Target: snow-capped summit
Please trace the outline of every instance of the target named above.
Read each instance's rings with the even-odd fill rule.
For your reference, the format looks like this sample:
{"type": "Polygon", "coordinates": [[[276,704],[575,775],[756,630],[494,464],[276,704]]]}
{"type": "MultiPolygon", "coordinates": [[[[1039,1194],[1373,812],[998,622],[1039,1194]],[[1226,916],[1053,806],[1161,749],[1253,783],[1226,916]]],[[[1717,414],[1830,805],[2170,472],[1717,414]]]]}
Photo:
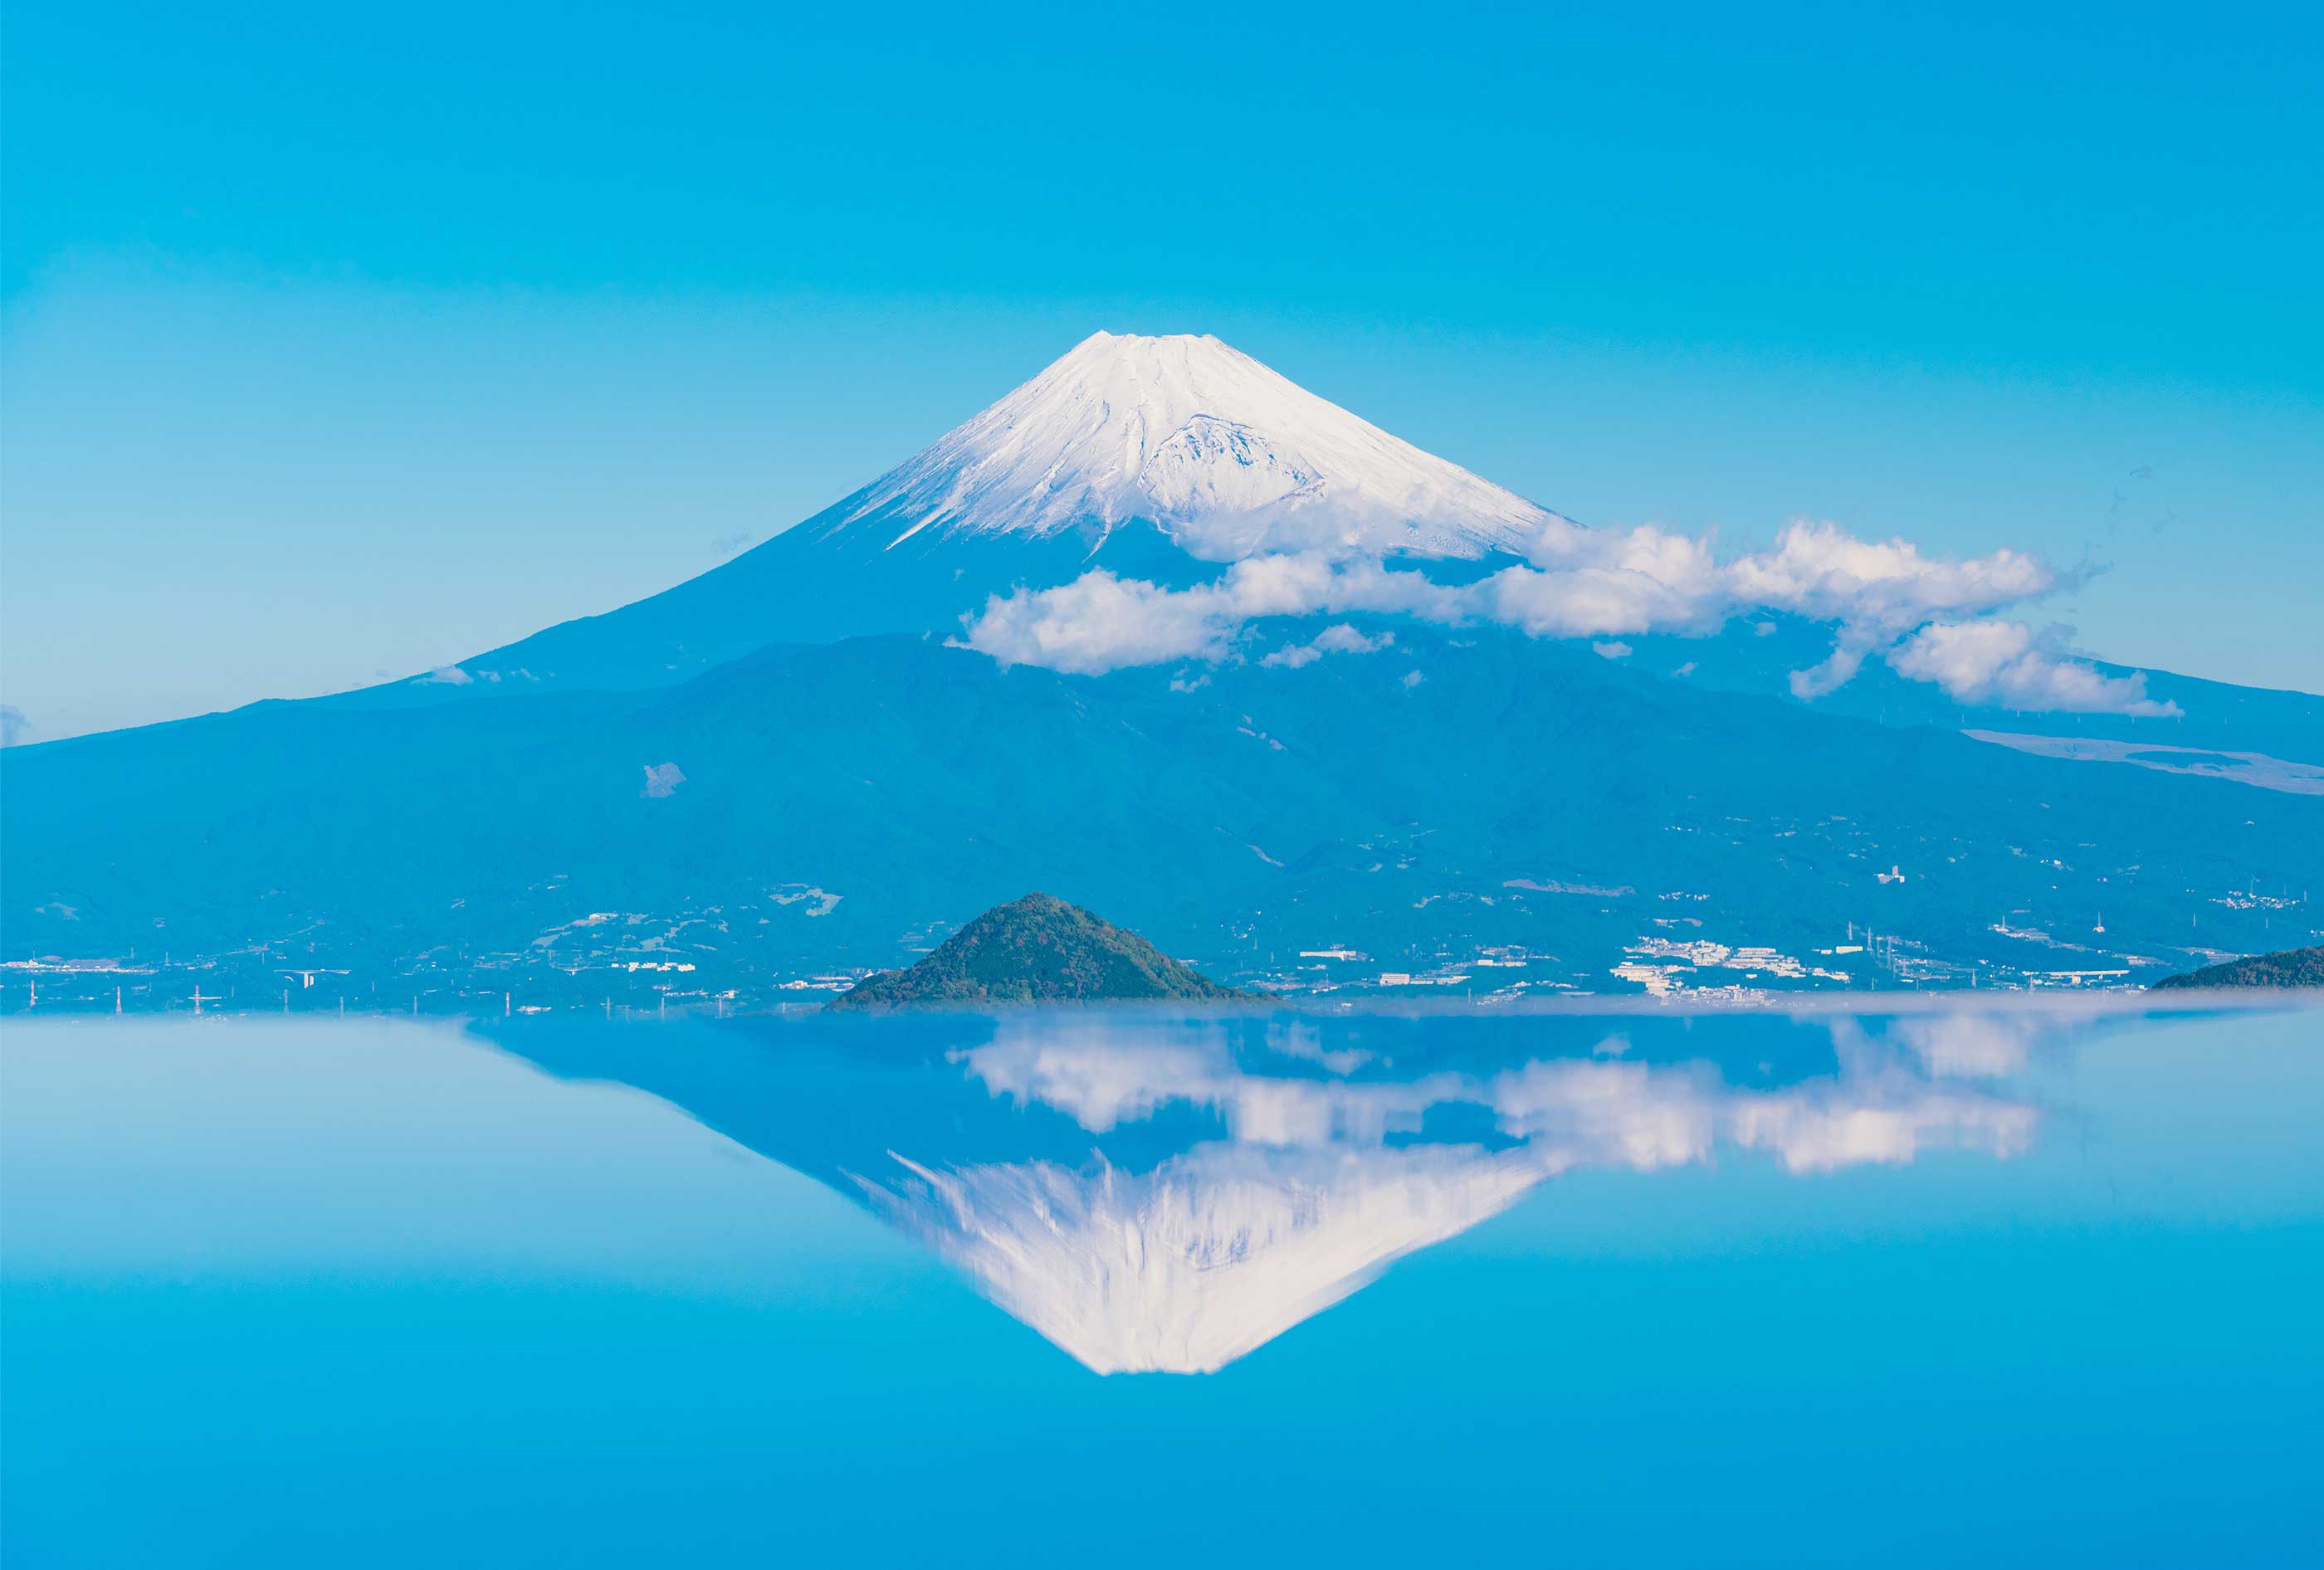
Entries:
{"type": "Polygon", "coordinates": [[[1214,337],[1098,335],[872,484],[700,575],[603,615],[581,618],[394,685],[398,702],[483,696],[511,675],[527,686],[627,688],[679,682],[776,641],[816,643],[885,633],[951,637],[995,594],[1066,584],[1095,566],[1133,580],[1182,586],[1214,576],[1217,564],[1269,553],[1311,553],[1342,558],[1401,556],[1466,563],[1539,545],[1545,532],[1578,527],[1314,395],[1214,337]]]}
{"type": "Polygon", "coordinates": [[[1134,518],[1154,521],[1192,555],[1216,561],[1289,549],[1466,557],[1519,548],[1554,515],[1317,397],[1212,335],[1137,336],[1098,332],[1024,384],[857,494],[833,530],[891,530],[890,545],[933,529],[941,536],[1018,534],[1039,537],[1093,525],[1103,532],[1134,518]]]}

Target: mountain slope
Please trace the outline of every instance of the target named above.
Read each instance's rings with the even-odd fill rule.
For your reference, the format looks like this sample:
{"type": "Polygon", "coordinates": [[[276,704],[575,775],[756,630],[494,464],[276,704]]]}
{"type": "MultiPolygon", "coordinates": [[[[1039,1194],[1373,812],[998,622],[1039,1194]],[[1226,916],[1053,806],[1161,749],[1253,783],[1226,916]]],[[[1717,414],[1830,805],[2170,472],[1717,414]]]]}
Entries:
{"type": "Polygon", "coordinates": [[[1093,567],[1176,587],[1209,578],[1224,560],[1286,550],[1416,556],[1466,571],[1514,552],[1556,515],[1362,421],[1213,338],[1095,335],[1014,390],[853,495],[711,572],[603,615],[575,620],[436,672],[322,701],[344,706],[403,706],[477,697],[510,688],[639,688],[678,683],[772,641],[816,642],[893,632],[951,635],[995,592],[1065,583],[1093,567]]]}
{"type": "Polygon", "coordinates": [[[1037,892],[983,913],[915,966],[870,976],[830,1005],[843,1009],[888,1008],[927,1005],[1151,1000],[1229,1001],[1251,996],[1217,984],[1162,952],[1148,941],[1053,896],[1037,892]]]}
{"type": "MultiPolygon", "coordinates": [[[[2107,677],[2142,675],[2153,698],[2175,702],[2183,713],[2166,719],[2118,714],[2016,712],[1999,705],[1964,704],[1932,683],[1908,680],[1875,657],[1854,679],[1812,701],[1818,710],[1886,724],[2113,739],[2166,747],[2256,751],[2281,759],[2324,767],[2324,696],[2291,690],[2243,687],[2163,672],[2093,662],[2107,677]]],[[[1738,619],[1708,638],[1651,634],[1630,637],[1630,664],[1708,691],[1744,693],[1791,702],[1790,673],[1816,665],[1832,647],[1831,627],[1794,615],[1768,614],[1738,619]]]]}
{"type": "Polygon", "coordinates": [[[1100,331],[1028,381],[867,488],[828,529],[870,532],[887,548],[919,534],[1047,536],[1093,523],[1102,532],[1133,518],[1158,521],[1192,555],[1218,562],[1267,551],[1323,548],[1366,555],[1398,553],[1467,558],[1519,548],[1553,517],[1543,509],[1360,420],[1213,337],[1116,335],[1100,331]]]}
{"type": "Polygon", "coordinates": [[[945,921],[1035,886],[1064,887],[1227,979],[1296,964],[1297,950],[1345,943],[1394,969],[1497,943],[1552,956],[1521,976],[1597,987],[1641,940],[1769,945],[1803,956],[1868,924],[1927,945],[1931,956],[2062,969],[2172,966],[2187,943],[2258,949],[2267,913],[2224,903],[2256,878],[2273,890],[2324,885],[2324,802],[2212,780],[2029,756],[1935,730],[1895,730],[1764,699],[1700,692],[1568,647],[1506,635],[1446,638],[1405,628],[1390,648],[1293,666],[1224,666],[1190,691],[1162,670],[1071,678],[906,637],[770,647],[669,690],[510,695],[387,713],[293,704],[0,753],[5,956],[251,952],[263,970],[287,960],[346,966],[385,992],[558,987],[595,1004],[616,965],[690,962],[699,980],[764,995],[779,977],[838,966],[890,967],[933,946],[945,921]]]}
{"type": "Polygon", "coordinates": [[[2248,988],[2324,988],[2324,946],[2314,946],[2247,957],[2170,977],[2153,984],[2157,989],[2248,988]]]}

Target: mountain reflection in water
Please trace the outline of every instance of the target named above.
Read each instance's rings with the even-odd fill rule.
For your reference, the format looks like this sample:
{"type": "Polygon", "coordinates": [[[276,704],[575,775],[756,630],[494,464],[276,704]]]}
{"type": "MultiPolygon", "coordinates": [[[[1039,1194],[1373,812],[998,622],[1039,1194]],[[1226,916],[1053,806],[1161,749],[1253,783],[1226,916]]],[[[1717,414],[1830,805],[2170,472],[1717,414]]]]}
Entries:
{"type": "Polygon", "coordinates": [[[1096,1372],[1213,1373],[1359,1290],[1397,1257],[1466,1231],[1560,1174],[1593,1168],[1646,1172],[1713,1161],[1725,1150],[1803,1177],[1950,1148],[2002,1160],[2030,1149],[2042,1116],[2010,1083],[2046,1040],[2088,1022],[2040,1010],[1725,1017],[1698,1034],[1686,1016],[1210,1016],[1097,1010],[709,1026],[649,1032],[528,1025],[496,1032],[498,1044],[563,1078],[621,1081],[668,1100],[722,1134],[847,1196],[946,1258],[995,1303],[1096,1372]]]}

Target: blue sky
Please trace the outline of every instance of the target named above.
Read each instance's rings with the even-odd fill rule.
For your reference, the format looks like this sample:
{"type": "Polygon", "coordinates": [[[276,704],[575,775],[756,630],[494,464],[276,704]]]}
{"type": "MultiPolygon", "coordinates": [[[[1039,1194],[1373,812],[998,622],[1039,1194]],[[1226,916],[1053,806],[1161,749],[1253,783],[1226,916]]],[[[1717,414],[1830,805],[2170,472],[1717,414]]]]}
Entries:
{"type": "Polygon", "coordinates": [[[1660,10],[1646,18],[1335,8],[1103,18],[1079,8],[800,16],[751,9],[149,7],[25,0],[6,22],[0,683],[41,736],[139,721],[417,671],[669,584],[835,500],[1097,329],[1213,332],[1379,424],[1586,522],[1711,528],[1739,547],[1803,514],[1962,554],[2010,545],[2108,570],[2046,608],[2097,655],[2231,680],[2324,691],[2324,642],[2311,602],[2324,576],[2324,119],[2310,72],[2324,44],[2314,12],[2125,8],[1660,10]]]}

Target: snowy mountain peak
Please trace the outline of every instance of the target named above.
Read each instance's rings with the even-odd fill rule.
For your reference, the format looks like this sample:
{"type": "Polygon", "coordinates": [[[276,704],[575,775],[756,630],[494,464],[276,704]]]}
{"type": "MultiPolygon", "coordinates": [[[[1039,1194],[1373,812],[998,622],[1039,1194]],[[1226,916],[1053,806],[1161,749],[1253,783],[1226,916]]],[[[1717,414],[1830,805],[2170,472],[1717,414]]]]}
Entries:
{"type": "Polygon", "coordinates": [[[1467,557],[1518,547],[1555,516],[1323,400],[1212,335],[1137,336],[1097,332],[1027,382],[862,491],[837,525],[892,530],[891,545],[922,533],[1048,535],[1093,524],[1106,531],[1134,518],[1153,520],[1193,555],[1218,561],[1287,549],[1467,557]]]}

